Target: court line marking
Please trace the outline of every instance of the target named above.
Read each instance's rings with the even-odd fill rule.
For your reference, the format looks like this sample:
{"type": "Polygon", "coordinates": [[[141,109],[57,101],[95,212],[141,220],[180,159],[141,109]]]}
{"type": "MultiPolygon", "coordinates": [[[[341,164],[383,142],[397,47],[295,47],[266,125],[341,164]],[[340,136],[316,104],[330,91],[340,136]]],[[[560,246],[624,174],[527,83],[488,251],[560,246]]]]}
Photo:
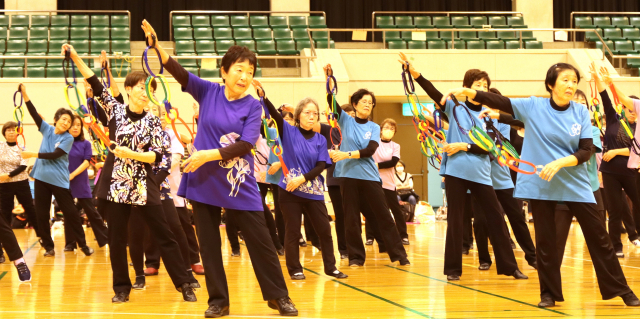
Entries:
{"type": "Polygon", "coordinates": [[[535,305],[525,302],[495,294],[477,289],[458,284],[443,280],[435,278],[421,274],[396,267],[395,266],[385,265],[387,267],[419,276],[426,278],[458,287],[489,295],[518,303],[536,308],[538,309],[547,311],[566,316],[570,316],[572,315],[558,311],[546,308],[539,307],[535,305]]]}
{"type": "MultiPolygon", "coordinates": [[[[360,292],[393,305],[418,315],[425,318],[436,319],[433,317],[416,310],[382,297],[369,292],[362,289],[345,283],[334,279],[329,279],[331,281],[360,292]]],[[[325,277],[319,273],[305,267],[302,268],[307,271],[315,274],[321,277],[325,277]]],[[[326,278],[333,278],[331,277],[326,275],[326,278]]]]}
{"type": "Polygon", "coordinates": [[[5,272],[1,272],[0,275],[0,280],[2,280],[2,278],[9,272],[7,271],[3,271],[5,272]]]}
{"type": "Polygon", "coordinates": [[[40,242],[36,240],[23,254],[24,255],[26,255],[35,245],[39,243],[40,242]]]}
{"type": "MultiPolygon", "coordinates": [[[[125,315],[148,316],[165,316],[202,317],[202,314],[178,314],[156,313],[131,313],[109,312],[61,312],[49,311],[51,312],[43,311],[4,311],[0,310],[0,313],[13,313],[36,314],[88,314],[111,315],[125,315]]],[[[227,317],[250,318],[265,318],[282,319],[282,316],[270,316],[248,315],[230,315],[227,317]]],[[[295,317],[301,319],[322,319],[315,317],[295,317]]]]}

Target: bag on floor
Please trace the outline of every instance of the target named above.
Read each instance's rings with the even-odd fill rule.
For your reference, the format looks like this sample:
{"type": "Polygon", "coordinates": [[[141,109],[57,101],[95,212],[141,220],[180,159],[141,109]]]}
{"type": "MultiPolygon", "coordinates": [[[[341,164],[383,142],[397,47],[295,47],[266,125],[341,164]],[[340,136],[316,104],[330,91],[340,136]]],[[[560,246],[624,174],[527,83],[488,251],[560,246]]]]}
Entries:
{"type": "Polygon", "coordinates": [[[434,219],[435,214],[432,207],[428,202],[424,201],[421,201],[417,203],[415,213],[415,221],[419,223],[428,223],[434,219]]]}

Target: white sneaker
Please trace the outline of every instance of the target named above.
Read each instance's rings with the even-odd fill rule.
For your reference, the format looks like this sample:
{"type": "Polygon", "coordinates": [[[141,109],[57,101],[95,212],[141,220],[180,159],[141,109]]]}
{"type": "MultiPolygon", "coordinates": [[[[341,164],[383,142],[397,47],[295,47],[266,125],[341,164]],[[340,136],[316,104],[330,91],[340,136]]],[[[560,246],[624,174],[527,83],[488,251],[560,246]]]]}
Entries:
{"type": "Polygon", "coordinates": [[[637,240],[632,241],[632,244],[637,247],[640,247],[640,240],[636,239],[637,240]]]}
{"type": "Polygon", "coordinates": [[[624,258],[624,255],[622,251],[618,251],[617,253],[616,251],[616,257],[619,258],[624,258]]]}

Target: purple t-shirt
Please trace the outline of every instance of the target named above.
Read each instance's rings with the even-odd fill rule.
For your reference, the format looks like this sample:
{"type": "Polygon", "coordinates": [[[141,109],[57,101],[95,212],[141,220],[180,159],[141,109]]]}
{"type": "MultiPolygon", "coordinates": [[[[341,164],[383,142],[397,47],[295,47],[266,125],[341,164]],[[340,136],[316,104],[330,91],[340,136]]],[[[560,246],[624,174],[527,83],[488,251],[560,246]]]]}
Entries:
{"type": "MultiPolygon", "coordinates": [[[[627,167],[632,169],[636,169],[640,168],[640,156],[633,151],[633,148],[630,152],[630,154],[627,167]]],[[[633,103],[634,113],[635,111],[637,115],[640,110],[640,100],[632,99],[633,103]]],[[[640,141],[640,130],[636,129],[634,137],[636,141],[640,141]]]]}
{"type": "MultiPolygon", "coordinates": [[[[392,160],[392,157],[400,158],[400,145],[392,141],[388,142],[381,141],[376,151],[373,156],[376,163],[380,163],[392,160]]],[[[389,168],[379,169],[380,176],[382,181],[382,187],[388,190],[395,191],[396,189],[394,178],[395,172],[395,167],[389,168]]]]}
{"type": "MultiPolygon", "coordinates": [[[[331,160],[328,153],[326,138],[318,133],[308,140],[303,136],[298,127],[292,126],[285,121],[283,121],[283,136],[281,137],[283,150],[282,155],[283,160],[289,172],[285,177],[284,173],[279,183],[279,187],[285,190],[288,182],[293,179],[307,173],[316,167],[316,162],[323,161],[327,163],[327,167],[331,165],[331,160]]],[[[300,185],[292,194],[307,199],[324,201],[324,180],[321,174],[314,179],[306,182],[300,185]]]]}
{"type": "MultiPolygon", "coordinates": [[[[91,160],[92,154],[92,147],[90,142],[86,140],[82,141],[74,141],[71,149],[69,153],[69,173],[74,171],[86,160],[91,160]]],[[[70,190],[73,197],[78,199],[81,198],[92,198],[91,188],[90,188],[87,170],[85,170],[70,181],[70,190]]]]}
{"type": "MultiPolygon", "coordinates": [[[[258,100],[248,95],[238,100],[228,101],[224,92],[224,86],[201,79],[193,74],[189,74],[188,86],[182,90],[191,94],[200,105],[198,133],[193,144],[197,150],[210,150],[222,148],[241,140],[253,144],[257,141],[260,132],[262,108],[258,100]]],[[[254,174],[254,158],[250,151],[242,156],[225,161],[212,161],[204,164],[194,172],[183,174],[178,192],[179,196],[206,204],[229,209],[253,211],[263,211],[263,205],[254,174]]]]}

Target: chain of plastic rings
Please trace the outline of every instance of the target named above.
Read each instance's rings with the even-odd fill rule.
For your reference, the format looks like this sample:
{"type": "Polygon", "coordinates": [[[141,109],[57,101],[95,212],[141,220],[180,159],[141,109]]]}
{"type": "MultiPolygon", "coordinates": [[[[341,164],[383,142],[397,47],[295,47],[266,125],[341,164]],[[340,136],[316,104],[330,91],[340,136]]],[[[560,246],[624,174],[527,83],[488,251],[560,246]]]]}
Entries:
{"type": "Polygon", "coordinates": [[[631,149],[635,154],[640,155],[640,146],[635,138],[635,137],[629,126],[629,123],[622,105],[620,101],[614,85],[615,84],[611,83],[610,88],[613,94],[614,100],[614,108],[616,112],[616,116],[627,135],[630,139],[631,143],[631,149]]]}
{"type": "Polygon", "coordinates": [[[602,122],[601,124],[602,117],[600,111],[600,107],[601,103],[598,97],[597,87],[594,79],[593,81],[589,81],[590,92],[591,96],[591,100],[590,111],[592,112],[593,118],[597,128],[599,129],[601,136],[604,136],[604,132],[602,128],[602,122]],[[592,85],[593,82],[593,87],[592,85]]]}
{"type": "Polygon", "coordinates": [[[17,124],[15,131],[18,137],[22,138],[22,145],[18,145],[23,149],[27,148],[26,147],[26,141],[24,135],[24,113],[22,108],[23,102],[23,96],[19,88],[13,95],[14,104],[14,108],[13,115],[14,119],[17,124]],[[20,104],[16,103],[16,98],[19,94],[20,100],[20,104]]]}
{"type": "Polygon", "coordinates": [[[272,137],[270,133],[267,120],[271,118],[270,114],[268,110],[264,101],[264,97],[266,94],[263,88],[260,87],[263,93],[263,97],[258,94],[260,97],[260,102],[263,109],[265,113],[265,118],[261,119],[264,127],[265,136],[267,143],[274,155],[276,155],[279,159],[283,173],[284,173],[286,177],[289,173],[288,169],[282,157],[283,149],[281,145],[281,141],[279,135],[278,125],[276,121],[273,121],[275,128],[275,136],[272,137]]]}
{"type": "Polygon", "coordinates": [[[333,71],[330,67],[327,72],[326,90],[327,98],[331,95],[331,105],[327,104],[327,108],[326,115],[327,121],[331,127],[330,132],[330,138],[332,145],[332,150],[338,150],[343,138],[340,126],[339,125],[340,114],[337,109],[339,106],[336,100],[336,96],[338,92],[338,88],[337,81],[333,74],[333,71]],[[333,140],[333,130],[337,130],[339,137],[338,141],[333,140]]]}

